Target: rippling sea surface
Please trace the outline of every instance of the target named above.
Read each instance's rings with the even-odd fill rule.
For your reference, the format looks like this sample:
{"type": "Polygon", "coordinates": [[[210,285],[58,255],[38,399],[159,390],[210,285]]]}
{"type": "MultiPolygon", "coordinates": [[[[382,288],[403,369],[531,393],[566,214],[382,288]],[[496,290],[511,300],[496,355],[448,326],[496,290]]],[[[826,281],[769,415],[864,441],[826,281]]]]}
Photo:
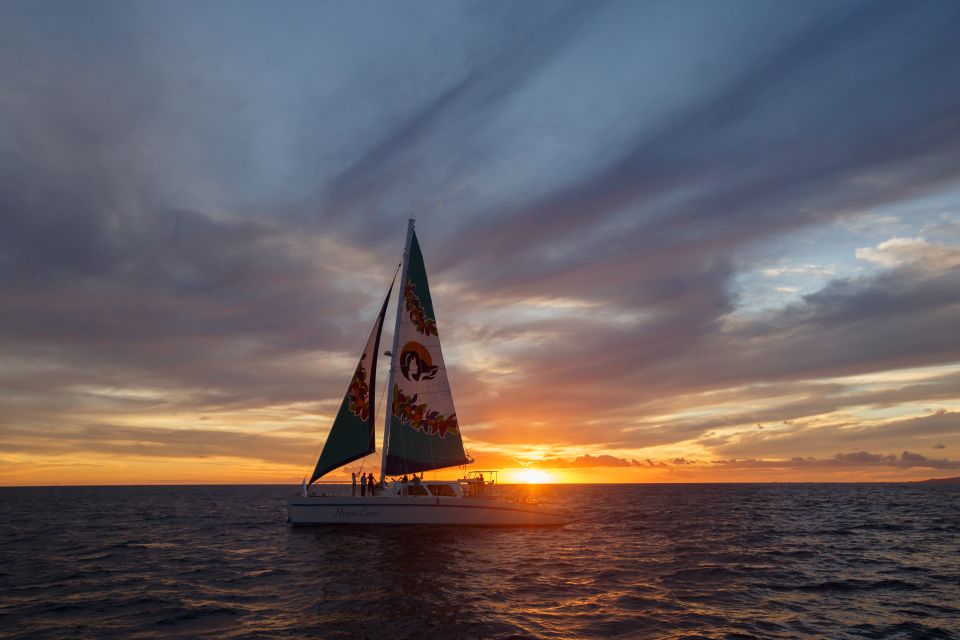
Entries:
{"type": "Polygon", "coordinates": [[[514,529],[334,526],[292,529],[285,521],[285,501],[295,490],[281,486],[53,488],[0,488],[0,638],[628,638],[958,638],[960,623],[960,487],[913,484],[786,484],[782,485],[580,485],[511,489],[535,492],[543,504],[565,511],[576,521],[558,529],[514,529]]]}

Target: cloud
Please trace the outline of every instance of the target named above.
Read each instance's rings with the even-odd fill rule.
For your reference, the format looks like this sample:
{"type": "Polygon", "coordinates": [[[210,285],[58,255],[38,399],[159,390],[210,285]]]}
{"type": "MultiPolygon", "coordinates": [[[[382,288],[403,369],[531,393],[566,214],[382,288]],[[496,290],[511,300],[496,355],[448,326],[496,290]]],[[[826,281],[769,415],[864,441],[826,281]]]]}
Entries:
{"type": "Polygon", "coordinates": [[[313,383],[304,375],[309,356],[345,348],[343,328],[356,319],[358,312],[375,308],[378,295],[339,290],[334,272],[304,257],[325,245],[258,222],[213,219],[198,213],[178,212],[150,218],[150,223],[122,232],[105,232],[102,220],[91,224],[91,234],[100,233],[112,247],[108,265],[89,264],[80,273],[51,260],[35,263],[46,249],[55,254],[58,238],[25,242],[14,233],[0,240],[9,269],[0,280],[0,291],[7,302],[0,310],[0,336],[9,346],[6,356],[20,358],[19,375],[34,381],[49,403],[57,385],[119,387],[134,384],[168,390],[172,396],[206,397],[204,402],[276,402],[316,399],[313,383]]]}
{"type": "Polygon", "coordinates": [[[646,459],[642,462],[635,459],[629,460],[605,454],[594,456],[587,454],[571,459],[552,457],[525,462],[524,465],[538,468],[561,469],[602,467],[617,468],[631,467],[640,468],[659,468],[682,467],[698,468],[721,467],[742,469],[757,468],[799,469],[808,468],[829,468],[844,469],[864,467],[886,467],[904,469],[921,468],[944,469],[960,469],[960,461],[930,458],[914,452],[904,451],[899,455],[873,453],[861,450],[819,458],[811,456],[805,457],[796,456],[784,459],[741,458],[709,460],[695,460],[682,457],[662,460],[646,459]]]}
{"type": "MultiPolygon", "coordinates": [[[[56,3],[0,7],[0,58],[18,62],[0,66],[0,120],[18,125],[0,131],[0,338],[2,342],[0,432],[37,455],[63,449],[41,429],[33,441],[21,430],[44,424],[73,445],[129,451],[124,438],[162,455],[182,455],[177,437],[201,451],[215,450],[212,432],[165,433],[127,423],[126,419],[273,411],[277,420],[308,421],[335,404],[399,255],[404,219],[418,215],[460,416],[486,427],[471,434],[479,448],[519,442],[557,448],[588,444],[606,454],[562,459],[561,465],[618,467],[665,464],[643,448],[695,441],[717,455],[763,459],[798,452],[818,457],[848,447],[889,451],[954,443],[957,377],[869,386],[834,379],[960,362],[960,266],[948,216],[920,230],[877,212],[888,241],[856,239],[858,259],[885,268],[851,278],[810,265],[835,263],[786,254],[769,278],[810,270],[832,281],[791,304],[757,314],[743,308],[734,283],[747,264],[794,230],[846,226],[860,234],[865,213],[933,195],[960,177],[957,7],[949,3],[683,6],[619,3],[413,5],[400,9],[323,5],[266,11],[214,2],[198,6],[83,7],[56,3]],[[856,415],[859,410],[921,401],[950,405],[942,416],[880,421],[856,415]]],[[[230,455],[284,457],[288,443],[227,436],[230,455]]]]}
{"type": "Polygon", "coordinates": [[[932,459],[920,454],[904,451],[898,456],[894,454],[876,454],[863,451],[847,453],[839,453],[831,458],[818,459],[811,457],[806,458],[796,457],[787,460],[737,459],[715,461],[714,464],[730,467],[741,468],[760,468],[773,467],[780,468],[835,467],[843,468],[869,466],[880,466],[896,468],[906,468],[960,469],[960,462],[946,459],[932,459]]]}
{"type": "MultiPolygon", "coordinates": [[[[838,280],[784,308],[753,317],[726,320],[697,315],[702,296],[665,301],[662,321],[657,306],[648,306],[649,320],[620,327],[600,320],[557,319],[525,323],[526,330],[557,336],[510,359],[523,372],[521,384],[498,388],[498,406],[482,401],[469,405],[470,413],[483,421],[523,419],[523,436],[535,442],[546,438],[561,444],[597,444],[608,449],[646,447],[693,439],[719,427],[807,418],[851,407],[924,399],[955,399],[960,383],[955,375],[946,375],[943,380],[895,384],[865,392],[845,385],[807,386],[806,381],[912,367],[951,364],[960,358],[954,327],[960,326],[960,280],[956,273],[900,268],[857,279],[838,280]],[[677,397],[674,407],[704,401],[697,395],[766,384],[769,394],[784,393],[784,400],[747,413],[734,405],[720,416],[662,419],[656,411],[662,398],[677,397]],[[503,405],[521,408],[512,417],[498,408],[503,405]],[[548,413],[552,419],[537,428],[538,414],[548,413]],[[596,422],[593,428],[583,429],[583,415],[596,422]]],[[[501,438],[510,438],[517,431],[503,432],[501,438]]]]}
{"type": "MultiPolygon", "coordinates": [[[[569,3],[544,14],[536,6],[521,12],[487,8],[478,12],[497,26],[498,47],[485,50],[451,82],[381,134],[378,140],[329,182],[326,189],[327,207],[337,211],[361,203],[368,209],[372,208],[370,194],[379,200],[392,191],[402,190],[410,170],[409,161],[440,147],[457,164],[471,161],[462,156],[490,153],[485,144],[470,135],[470,130],[485,127],[503,105],[532,78],[564,51],[589,24],[599,7],[580,3],[569,3]],[[451,137],[457,137],[452,147],[451,137]]],[[[447,174],[443,165],[434,165],[431,170],[447,174]]],[[[359,220],[369,220],[362,210],[357,212],[359,220]]],[[[371,230],[362,228],[357,232],[369,234],[371,230]]]]}
{"type": "Polygon", "coordinates": [[[78,426],[24,429],[6,426],[0,435],[0,448],[7,453],[33,453],[45,456],[57,456],[89,453],[140,458],[145,457],[186,459],[202,457],[234,457],[288,464],[305,464],[304,455],[315,447],[315,443],[296,437],[280,435],[246,433],[228,429],[210,429],[135,427],[105,424],[91,424],[78,426]]]}
{"type": "MultiPolygon", "coordinates": [[[[810,274],[827,277],[833,277],[836,273],[836,268],[829,266],[808,264],[790,267],[773,267],[764,269],[762,273],[766,277],[774,278],[786,275],[795,275],[799,274],[806,275],[810,274]]],[[[789,289],[795,290],[793,287],[789,289]]]]}
{"type": "Polygon", "coordinates": [[[856,253],[856,258],[887,267],[892,267],[913,264],[920,264],[924,269],[937,270],[946,270],[960,267],[960,247],[930,242],[922,238],[896,237],[878,244],[875,248],[857,248],[856,253]]]}
{"type": "Polygon", "coordinates": [[[618,457],[607,454],[594,455],[585,454],[571,459],[556,457],[550,457],[521,462],[526,466],[541,468],[561,469],[566,468],[585,468],[600,467],[613,468],[636,467],[642,468],[693,465],[702,464],[696,460],[688,460],[684,458],[675,458],[668,461],[655,461],[648,458],[643,461],[618,457]]]}
{"type": "MultiPolygon", "coordinates": [[[[502,259],[495,272],[477,271],[497,286],[537,288],[564,286],[589,291],[596,297],[607,290],[579,286],[579,282],[597,283],[600,278],[580,278],[581,273],[615,261],[632,262],[630,272],[642,281],[643,273],[682,269],[691,260],[826,219],[838,208],[903,198],[890,188],[919,188],[918,177],[955,175],[957,167],[942,164],[944,150],[958,133],[951,117],[954,96],[950,90],[933,89],[923,107],[936,123],[902,122],[910,131],[894,138],[883,133],[904,114],[889,99],[885,76],[893,70],[869,62],[890,34],[881,27],[904,18],[895,4],[831,16],[782,41],[715,94],[702,95],[666,121],[641,130],[605,168],[517,210],[481,220],[464,230],[463,239],[498,251],[502,259]],[[812,77],[827,78],[831,90],[814,94],[797,89],[812,77]],[[863,61],[872,72],[853,82],[842,69],[863,61]],[[583,238],[558,255],[550,247],[577,233],[583,238]],[[876,172],[885,175],[882,181],[851,179],[876,172]],[[841,115],[852,108],[861,115],[856,124],[841,115]],[[683,185],[696,184],[696,197],[684,196],[683,185]],[[790,154],[768,153],[771,148],[791,147],[790,154]],[[776,126],[785,116],[795,124],[785,128],[776,126]],[[863,31],[865,15],[870,13],[871,29],[863,31]],[[658,264],[664,257],[676,262],[658,264]]],[[[901,59],[899,73],[915,64],[924,68],[903,90],[925,92],[931,79],[952,72],[952,67],[922,57],[901,59]]],[[[946,47],[945,33],[927,23],[934,41],[946,47]]],[[[458,263],[471,257],[456,253],[458,263]]]]}
{"type": "Polygon", "coordinates": [[[638,466],[639,463],[635,460],[629,460],[605,454],[594,456],[589,454],[585,454],[570,461],[569,466],[574,467],[593,467],[597,466],[610,467],[615,467],[638,466]]]}
{"type": "Polygon", "coordinates": [[[798,451],[821,451],[850,446],[871,446],[896,447],[909,442],[913,447],[926,442],[930,447],[945,437],[955,437],[960,431],[960,413],[951,412],[946,414],[904,418],[882,421],[854,420],[849,414],[810,420],[811,424],[796,424],[789,427],[758,432],[754,430],[746,431],[706,444],[717,455],[752,456],[762,452],[774,456],[789,456],[798,451]]]}

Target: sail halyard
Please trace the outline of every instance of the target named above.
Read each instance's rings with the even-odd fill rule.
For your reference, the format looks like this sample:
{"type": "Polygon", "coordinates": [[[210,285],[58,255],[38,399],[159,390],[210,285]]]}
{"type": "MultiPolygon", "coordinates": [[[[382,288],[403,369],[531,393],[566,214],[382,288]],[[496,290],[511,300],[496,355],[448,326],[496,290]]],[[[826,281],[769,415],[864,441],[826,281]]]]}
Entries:
{"type": "Polygon", "coordinates": [[[383,324],[389,300],[396,277],[395,272],[373,327],[363,350],[359,361],[311,477],[307,485],[311,484],[324,475],[342,466],[375,452],[375,419],[376,369],[383,324]]]}

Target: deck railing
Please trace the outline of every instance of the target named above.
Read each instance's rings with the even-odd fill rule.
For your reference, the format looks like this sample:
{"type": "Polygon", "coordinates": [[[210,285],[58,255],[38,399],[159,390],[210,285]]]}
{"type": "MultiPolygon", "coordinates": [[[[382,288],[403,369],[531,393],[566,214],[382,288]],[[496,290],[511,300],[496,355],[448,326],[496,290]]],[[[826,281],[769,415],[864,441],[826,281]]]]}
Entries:
{"type": "MultiPolygon", "coordinates": [[[[351,481],[346,480],[344,481],[331,481],[319,482],[312,484],[309,488],[309,495],[314,496],[361,496],[361,486],[358,481],[355,490],[351,481]]],[[[364,493],[368,496],[371,495],[368,488],[364,493]]]]}

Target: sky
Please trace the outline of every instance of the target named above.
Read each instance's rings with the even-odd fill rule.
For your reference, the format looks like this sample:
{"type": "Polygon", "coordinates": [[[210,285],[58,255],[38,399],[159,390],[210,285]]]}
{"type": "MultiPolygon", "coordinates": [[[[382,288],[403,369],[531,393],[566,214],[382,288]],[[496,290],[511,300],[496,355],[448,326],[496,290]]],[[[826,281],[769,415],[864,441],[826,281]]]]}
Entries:
{"type": "MultiPolygon", "coordinates": [[[[406,220],[416,218],[463,440],[477,467],[501,469],[505,481],[630,482],[896,481],[960,475],[960,39],[960,3],[944,1],[508,2],[87,2],[6,0],[0,8],[0,485],[299,482],[311,470],[403,249],[406,220]]],[[[379,454],[363,461],[365,471],[379,467],[379,454]]]]}

